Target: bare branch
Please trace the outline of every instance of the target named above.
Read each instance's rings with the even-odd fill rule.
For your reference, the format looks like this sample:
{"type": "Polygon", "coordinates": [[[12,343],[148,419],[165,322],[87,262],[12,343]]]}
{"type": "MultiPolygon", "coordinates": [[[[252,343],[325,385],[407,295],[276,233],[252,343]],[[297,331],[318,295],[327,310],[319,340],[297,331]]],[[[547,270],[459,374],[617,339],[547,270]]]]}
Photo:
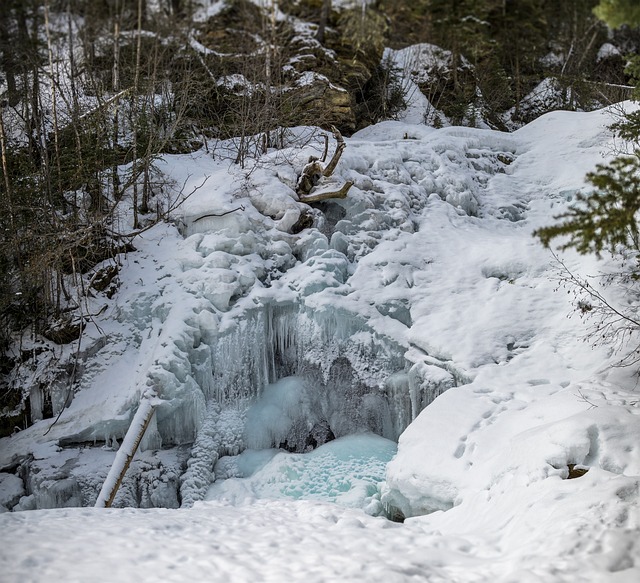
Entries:
{"type": "Polygon", "coordinates": [[[332,175],[342,155],[342,153],[346,147],[346,145],[342,136],[338,129],[334,126],[332,126],[332,130],[335,138],[337,142],[337,147],[335,152],[331,160],[324,170],[323,172],[323,176],[328,177],[332,175]]]}
{"type": "Polygon", "coordinates": [[[572,283],[585,293],[612,313],[618,316],[621,321],[624,321],[629,323],[636,328],[640,329],[640,322],[628,315],[621,312],[608,302],[601,293],[596,290],[586,282],[578,278],[557,255],[552,249],[551,252],[557,262],[560,264],[572,283]]]}
{"type": "Polygon", "coordinates": [[[211,217],[219,217],[227,215],[236,211],[240,210],[244,211],[245,209],[244,205],[241,205],[238,207],[225,212],[219,213],[212,213],[204,215],[193,220],[193,224],[194,223],[203,219],[211,217]]]}
{"type": "Polygon", "coordinates": [[[324,148],[322,158],[321,156],[320,161],[324,163],[326,160],[328,153],[328,144],[329,142],[327,134],[323,134],[324,142],[324,148]]]}
{"type": "MultiPolygon", "coordinates": [[[[161,213],[157,216],[155,221],[148,225],[126,234],[114,232],[105,227],[105,231],[116,238],[127,238],[132,239],[155,226],[159,221],[167,217],[180,206],[190,197],[196,192],[202,188],[210,177],[211,176],[206,176],[201,184],[195,186],[191,192],[182,198],[176,198],[176,200],[165,212],[161,213]]],[[[189,175],[185,180],[184,185],[189,177],[189,175]]]]}
{"type": "Polygon", "coordinates": [[[322,192],[316,194],[300,197],[300,201],[306,203],[314,203],[333,198],[342,199],[346,198],[348,190],[354,185],[353,181],[347,181],[340,190],[336,191],[322,192]]]}

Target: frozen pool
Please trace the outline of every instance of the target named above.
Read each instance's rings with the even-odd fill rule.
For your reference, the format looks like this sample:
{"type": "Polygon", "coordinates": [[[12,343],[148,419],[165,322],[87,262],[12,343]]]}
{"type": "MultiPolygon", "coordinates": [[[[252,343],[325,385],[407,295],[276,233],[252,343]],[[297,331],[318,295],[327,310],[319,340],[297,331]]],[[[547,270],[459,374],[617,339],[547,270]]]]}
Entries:
{"type": "Polygon", "coordinates": [[[344,506],[362,508],[370,514],[379,514],[382,509],[379,501],[378,484],[384,480],[386,465],[396,453],[397,443],[371,433],[363,433],[345,436],[327,443],[308,453],[289,453],[282,450],[246,450],[238,456],[222,457],[215,466],[216,480],[207,492],[206,500],[224,500],[234,504],[250,498],[286,498],[330,501],[344,506]]]}

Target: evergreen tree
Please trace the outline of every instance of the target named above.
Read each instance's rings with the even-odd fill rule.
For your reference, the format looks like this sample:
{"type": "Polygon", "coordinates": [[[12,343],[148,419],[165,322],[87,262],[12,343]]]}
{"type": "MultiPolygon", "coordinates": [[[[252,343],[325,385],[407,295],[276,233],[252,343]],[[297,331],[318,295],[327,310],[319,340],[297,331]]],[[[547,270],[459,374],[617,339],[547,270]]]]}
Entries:
{"type": "MultiPolygon", "coordinates": [[[[631,154],[620,156],[607,165],[598,165],[596,172],[587,174],[587,179],[593,187],[593,192],[588,195],[580,194],[577,198],[578,204],[558,218],[565,220],[559,224],[540,229],[535,233],[547,247],[554,238],[566,235],[570,238],[563,248],[573,247],[580,253],[594,252],[598,254],[604,250],[614,253],[621,249],[633,249],[640,253],[640,247],[638,239],[640,200],[640,110],[624,115],[621,121],[610,126],[615,135],[630,144],[631,154]]],[[[597,14],[604,14],[615,23],[635,23],[636,11],[635,1],[603,0],[596,10],[597,14]]],[[[640,71],[638,58],[633,58],[627,69],[636,84],[636,96],[640,88],[640,71]]]]}
{"type": "Polygon", "coordinates": [[[608,24],[611,28],[617,28],[623,25],[636,26],[640,26],[640,3],[636,0],[600,0],[600,2],[594,10],[596,16],[608,24]]]}
{"type": "Polygon", "coordinates": [[[580,254],[593,253],[599,254],[603,251],[608,251],[614,254],[620,249],[633,249],[640,252],[638,213],[640,209],[640,166],[637,152],[635,156],[620,156],[607,165],[599,165],[597,171],[586,175],[594,190],[589,196],[581,193],[576,196],[578,204],[557,218],[564,220],[560,224],[538,230],[537,235],[545,246],[549,245],[551,240],[560,236],[569,236],[568,241],[562,245],[563,250],[573,246],[580,254]]]}
{"type": "MultiPolygon", "coordinates": [[[[597,341],[615,345],[629,339],[630,335],[640,332],[640,323],[636,317],[637,306],[634,302],[640,297],[638,282],[640,278],[640,110],[622,116],[622,120],[612,125],[613,133],[627,142],[630,151],[618,157],[606,165],[600,165],[586,177],[594,189],[590,194],[578,194],[577,204],[558,217],[563,222],[539,230],[535,233],[546,247],[556,237],[564,236],[569,237],[561,248],[575,248],[580,254],[595,253],[598,257],[604,251],[608,251],[621,267],[601,278],[604,286],[615,286],[626,293],[625,301],[616,307],[597,287],[579,278],[565,268],[568,282],[580,295],[586,295],[587,301],[580,299],[576,305],[582,314],[593,313],[599,320],[596,326],[597,341]]],[[[638,24],[638,8],[635,0],[622,1],[604,0],[595,12],[611,25],[638,24]]],[[[636,341],[636,347],[622,359],[621,364],[637,364],[640,347],[636,341]]],[[[640,89],[639,66],[636,58],[628,70],[636,81],[636,96],[640,89]]]]}

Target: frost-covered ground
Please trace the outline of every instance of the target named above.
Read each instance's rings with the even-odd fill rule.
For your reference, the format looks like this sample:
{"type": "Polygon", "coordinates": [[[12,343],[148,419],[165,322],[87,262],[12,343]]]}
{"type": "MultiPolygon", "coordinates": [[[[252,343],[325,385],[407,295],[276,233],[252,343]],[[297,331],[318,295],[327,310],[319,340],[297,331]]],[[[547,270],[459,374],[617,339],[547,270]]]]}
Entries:
{"type": "MultiPolygon", "coordinates": [[[[165,157],[158,166],[188,192],[208,180],[181,205],[175,225],[158,225],[136,240],[137,251],[122,260],[117,294],[91,300],[94,314],[105,306],[96,328],[87,328],[82,381],[70,405],[45,437],[49,419],[0,442],[0,505],[37,511],[0,514],[0,559],[4,581],[52,580],[379,581],[637,581],[640,576],[640,398],[633,370],[611,367],[620,355],[584,342],[585,323],[572,314],[571,294],[555,292],[558,272],[551,255],[530,236],[534,228],[549,224],[584,185],[584,175],[610,153],[609,115],[605,112],[549,114],[512,134],[453,127],[438,130],[397,122],[383,122],[351,137],[330,188],[354,180],[348,198],[312,210],[295,200],[295,178],[311,153],[321,148],[320,140],[300,148],[306,129],[292,131],[290,148],[270,153],[243,174],[217,152],[165,157]],[[50,506],[92,505],[142,393],[151,386],[162,399],[116,505],[186,507],[179,509],[56,509],[50,506]],[[398,450],[379,489],[372,486],[399,438],[398,450]],[[17,477],[16,462],[33,455],[27,482],[17,477]],[[275,453],[279,444],[301,451],[338,437],[309,454],[275,453]],[[292,226],[309,211],[314,225],[292,235],[292,226]],[[379,516],[384,507],[389,515],[407,518],[403,525],[379,516]],[[569,468],[589,471],[569,480],[569,468]]],[[[579,274],[596,273],[597,261],[565,252],[562,259],[579,274]]]]}

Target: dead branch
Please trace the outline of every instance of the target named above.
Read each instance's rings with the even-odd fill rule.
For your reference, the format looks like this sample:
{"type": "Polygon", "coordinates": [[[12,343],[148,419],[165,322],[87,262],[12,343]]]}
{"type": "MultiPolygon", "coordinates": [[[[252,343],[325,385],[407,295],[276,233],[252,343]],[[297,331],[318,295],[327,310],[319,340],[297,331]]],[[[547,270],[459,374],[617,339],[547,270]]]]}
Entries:
{"type": "Polygon", "coordinates": [[[331,176],[334,172],[346,146],[343,137],[336,127],[332,126],[333,135],[337,142],[337,147],[328,165],[324,168],[322,163],[326,159],[328,139],[325,143],[325,150],[321,160],[315,157],[310,157],[308,163],[304,168],[299,178],[296,190],[301,202],[316,202],[330,198],[345,198],[349,188],[353,185],[352,181],[347,182],[339,191],[319,193],[316,195],[310,195],[311,191],[319,184],[322,178],[331,176]]]}
{"type": "MultiPolygon", "coordinates": [[[[160,213],[152,223],[144,227],[135,230],[129,233],[119,233],[104,227],[105,231],[116,238],[124,239],[125,238],[133,239],[144,232],[152,228],[162,220],[166,218],[190,197],[203,187],[210,177],[208,174],[201,184],[194,186],[191,192],[181,198],[178,196],[174,202],[170,204],[166,211],[160,213]]],[[[189,175],[185,180],[180,193],[182,193],[187,182],[191,175],[189,175]]]]}
{"type": "Polygon", "coordinates": [[[130,92],[133,88],[130,87],[121,91],[115,95],[104,101],[100,103],[95,107],[91,109],[79,116],[79,120],[82,120],[93,115],[116,101],[130,92]]]}
{"type": "Polygon", "coordinates": [[[324,147],[323,154],[320,160],[324,163],[326,160],[328,153],[328,144],[329,142],[327,134],[323,134],[324,142],[324,147]]]}
{"type": "Polygon", "coordinates": [[[240,210],[244,211],[245,209],[244,205],[240,205],[239,207],[220,213],[213,213],[207,214],[197,218],[192,221],[194,223],[203,219],[211,217],[219,217],[224,216],[233,212],[240,210]]]}
{"type": "Polygon", "coordinates": [[[331,160],[325,169],[324,168],[323,176],[328,177],[332,175],[342,155],[342,153],[346,147],[346,145],[342,136],[338,129],[334,126],[332,126],[333,135],[337,142],[337,147],[335,152],[331,160]]]}
{"type": "Polygon", "coordinates": [[[353,181],[348,181],[337,191],[321,192],[316,194],[300,197],[300,201],[306,203],[313,203],[318,202],[329,199],[336,198],[341,199],[346,198],[348,191],[353,185],[353,181]]]}

